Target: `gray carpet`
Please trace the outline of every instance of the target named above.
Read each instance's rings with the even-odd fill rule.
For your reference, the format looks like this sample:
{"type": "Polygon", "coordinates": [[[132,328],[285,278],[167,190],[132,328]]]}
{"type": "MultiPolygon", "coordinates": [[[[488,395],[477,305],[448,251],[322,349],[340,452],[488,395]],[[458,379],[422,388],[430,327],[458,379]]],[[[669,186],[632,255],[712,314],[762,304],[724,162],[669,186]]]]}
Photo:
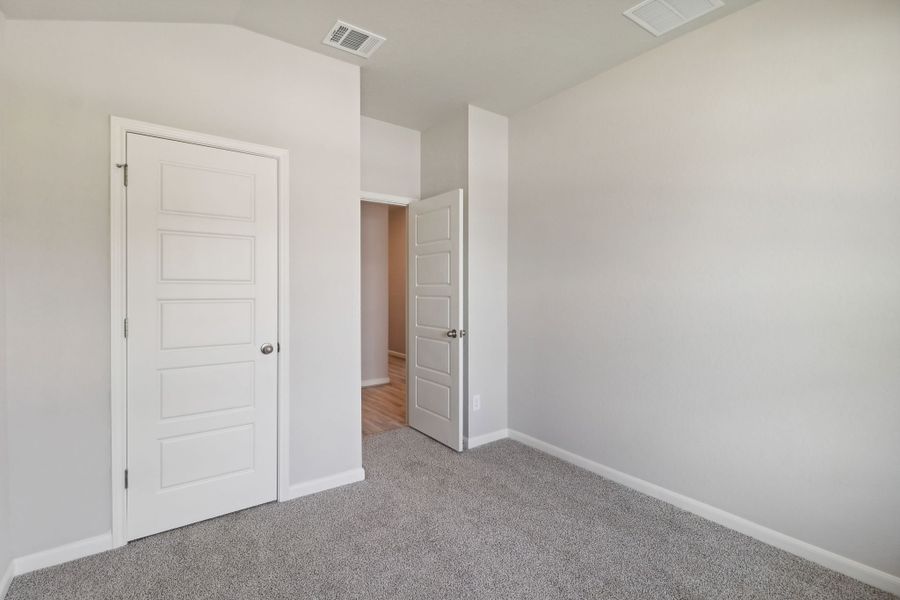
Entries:
{"type": "Polygon", "coordinates": [[[410,430],[402,429],[365,439],[367,481],[287,503],[266,505],[134,542],[127,547],[16,578],[7,600],[100,599],[418,599],[678,599],[889,599],[894,597],[510,441],[502,441],[459,455],[410,430]]]}

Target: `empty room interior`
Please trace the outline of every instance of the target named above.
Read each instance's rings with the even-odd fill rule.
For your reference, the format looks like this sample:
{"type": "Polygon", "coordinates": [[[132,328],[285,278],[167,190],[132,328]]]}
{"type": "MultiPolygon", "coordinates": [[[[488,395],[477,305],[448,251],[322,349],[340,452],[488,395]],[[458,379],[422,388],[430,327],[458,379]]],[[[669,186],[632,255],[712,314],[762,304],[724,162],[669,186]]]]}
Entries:
{"type": "Polygon", "coordinates": [[[845,0],[0,0],[0,600],[559,599],[900,599],[900,0],[845,0]]]}

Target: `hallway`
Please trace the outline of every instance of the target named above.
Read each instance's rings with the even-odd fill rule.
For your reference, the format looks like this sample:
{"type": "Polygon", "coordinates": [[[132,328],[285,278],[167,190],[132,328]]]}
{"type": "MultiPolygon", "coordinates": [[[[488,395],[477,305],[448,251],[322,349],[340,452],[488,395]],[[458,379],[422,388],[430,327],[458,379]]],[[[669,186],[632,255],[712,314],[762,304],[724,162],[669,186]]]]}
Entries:
{"type": "Polygon", "coordinates": [[[379,433],[406,426],[407,422],[406,413],[406,359],[390,355],[389,360],[389,371],[390,383],[385,385],[362,388],[362,421],[363,435],[369,435],[379,433]]]}

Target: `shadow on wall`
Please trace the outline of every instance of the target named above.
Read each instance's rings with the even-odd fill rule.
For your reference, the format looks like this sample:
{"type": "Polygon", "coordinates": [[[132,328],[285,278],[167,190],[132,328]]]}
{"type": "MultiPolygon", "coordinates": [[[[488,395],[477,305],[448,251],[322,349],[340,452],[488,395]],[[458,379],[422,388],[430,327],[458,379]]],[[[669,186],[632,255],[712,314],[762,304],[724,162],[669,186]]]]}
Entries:
{"type": "Polygon", "coordinates": [[[388,295],[389,312],[388,323],[388,349],[392,354],[405,356],[406,350],[406,318],[407,282],[407,207],[393,206],[389,208],[388,223],[388,295]]]}

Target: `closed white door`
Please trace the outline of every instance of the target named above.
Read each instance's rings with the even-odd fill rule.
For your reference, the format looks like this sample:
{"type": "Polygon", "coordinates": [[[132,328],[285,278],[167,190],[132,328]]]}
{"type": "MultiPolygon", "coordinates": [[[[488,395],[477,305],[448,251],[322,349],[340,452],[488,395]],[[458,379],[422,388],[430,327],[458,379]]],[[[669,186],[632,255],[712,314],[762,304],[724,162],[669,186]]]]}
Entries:
{"type": "Polygon", "coordinates": [[[131,540],[276,499],[277,486],[277,163],[274,159],[130,133],[126,141],[128,170],[127,199],[127,537],[131,540]]]}
{"type": "Polygon", "coordinates": [[[463,328],[463,190],[456,190],[410,204],[408,212],[409,283],[407,360],[408,364],[408,418],[410,426],[458,451],[463,451],[463,347],[465,332],[463,328]]]}

